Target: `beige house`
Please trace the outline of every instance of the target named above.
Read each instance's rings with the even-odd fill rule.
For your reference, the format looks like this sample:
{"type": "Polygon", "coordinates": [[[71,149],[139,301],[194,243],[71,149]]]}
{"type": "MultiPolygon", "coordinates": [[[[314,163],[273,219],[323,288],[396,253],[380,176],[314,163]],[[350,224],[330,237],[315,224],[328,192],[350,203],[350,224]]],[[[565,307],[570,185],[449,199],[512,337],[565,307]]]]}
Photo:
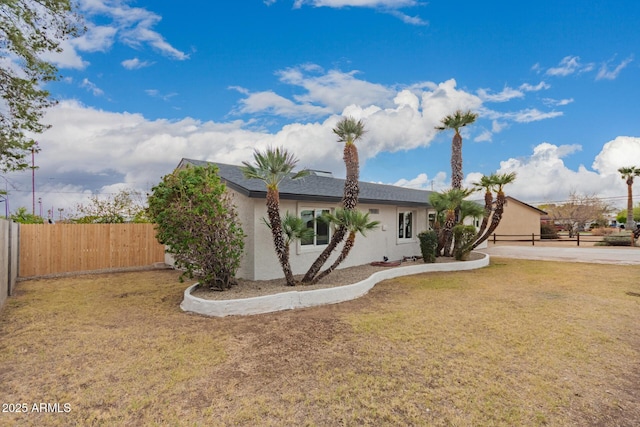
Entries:
{"type": "MultiPolygon", "coordinates": [[[[497,240],[530,240],[533,233],[535,240],[540,240],[540,232],[541,216],[546,215],[546,212],[507,195],[503,215],[500,223],[494,232],[497,240]]],[[[492,235],[489,240],[493,239],[492,235]]]]}
{"type": "MultiPolygon", "coordinates": [[[[430,228],[429,221],[436,216],[428,201],[430,191],[413,189],[388,185],[360,182],[360,189],[358,209],[370,213],[370,219],[380,221],[380,227],[367,233],[367,237],[357,236],[354,247],[347,258],[339,268],[361,265],[386,258],[396,260],[421,254],[417,234],[430,228]]],[[[332,228],[315,219],[324,212],[332,211],[341,206],[345,179],[336,179],[328,172],[312,171],[311,175],[297,180],[285,179],[280,185],[280,211],[294,213],[304,219],[316,235],[312,240],[294,242],[290,250],[290,262],[294,274],[304,274],[330,241],[332,228]]],[[[240,166],[215,163],[219,170],[219,174],[233,196],[245,235],[245,252],[237,276],[251,280],[261,280],[282,278],[282,271],[274,250],[270,231],[262,220],[267,217],[265,184],[259,180],[248,180],[243,176],[240,166]]],[[[211,163],[197,160],[181,159],[178,169],[188,165],[203,166],[211,163]]],[[[323,268],[330,266],[343,246],[339,245],[323,268]]]]}

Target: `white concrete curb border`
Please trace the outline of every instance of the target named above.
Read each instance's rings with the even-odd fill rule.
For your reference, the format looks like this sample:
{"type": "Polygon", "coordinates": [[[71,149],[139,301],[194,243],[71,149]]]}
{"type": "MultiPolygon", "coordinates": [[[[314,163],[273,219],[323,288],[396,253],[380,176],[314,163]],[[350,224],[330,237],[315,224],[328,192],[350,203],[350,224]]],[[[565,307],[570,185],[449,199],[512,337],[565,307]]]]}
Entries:
{"type": "Polygon", "coordinates": [[[489,266],[490,256],[487,254],[481,254],[482,258],[472,261],[460,262],[423,264],[404,267],[393,268],[374,273],[368,278],[354,284],[336,287],[303,291],[294,291],[244,299],[222,300],[209,300],[196,297],[191,294],[197,283],[187,288],[184,292],[184,298],[180,306],[183,311],[192,312],[208,316],[221,317],[232,315],[252,315],[322,305],[333,304],[355,299],[364,295],[380,281],[401,276],[430,272],[457,271],[477,269],[489,266]]]}

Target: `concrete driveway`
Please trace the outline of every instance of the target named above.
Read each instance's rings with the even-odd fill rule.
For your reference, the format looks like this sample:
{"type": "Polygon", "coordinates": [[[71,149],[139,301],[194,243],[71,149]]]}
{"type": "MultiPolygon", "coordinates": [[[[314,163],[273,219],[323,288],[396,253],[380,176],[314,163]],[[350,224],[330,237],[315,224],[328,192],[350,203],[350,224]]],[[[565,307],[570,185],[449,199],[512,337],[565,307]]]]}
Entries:
{"type": "Polygon", "coordinates": [[[496,245],[478,251],[497,257],[513,258],[535,260],[546,260],[572,262],[599,263],[629,265],[640,265],[640,247],[634,248],[588,247],[582,248],[578,247],[572,248],[563,247],[533,246],[526,246],[496,245]]]}

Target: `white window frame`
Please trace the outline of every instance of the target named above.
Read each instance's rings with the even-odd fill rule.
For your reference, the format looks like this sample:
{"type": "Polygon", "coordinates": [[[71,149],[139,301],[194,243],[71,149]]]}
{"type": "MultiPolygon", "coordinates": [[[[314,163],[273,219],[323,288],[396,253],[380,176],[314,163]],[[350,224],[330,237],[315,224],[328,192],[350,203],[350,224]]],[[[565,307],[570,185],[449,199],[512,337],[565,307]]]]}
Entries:
{"type": "Polygon", "coordinates": [[[398,208],[396,214],[395,226],[395,230],[396,238],[398,243],[407,243],[416,241],[416,227],[417,211],[413,209],[398,208]],[[410,224],[406,224],[407,215],[410,215],[410,224]],[[406,237],[407,231],[407,225],[409,225],[409,231],[410,237],[406,237]],[[403,225],[402,229],[400,228],[401,224],[400,223],[401,217],[402,215],[403,225]]]}
{"type": "MultiPolygon", "coordinates": [[[[303,244],[301,240],[297,240],[297,245],[298,253],[305,252],[316,252],[324,250],[330,241],[333,233],[333,227],[328,223],[328,236],[327,243],[323,244],[317,244],[317,235],[314,235],[312,244],[303,244]]],[[[300,206],[298,212],[298,216],[302,218],[302,213],[305,211],[313,211],[315,218],[318,218],[318,212],[323,213],[321,212],[327,211],[333,214],[334,208],[324,205],[320,206],[300,206]]],[[[316,233],[318,221],[316,220],[314,224],[314,234],[316,233]]]]}

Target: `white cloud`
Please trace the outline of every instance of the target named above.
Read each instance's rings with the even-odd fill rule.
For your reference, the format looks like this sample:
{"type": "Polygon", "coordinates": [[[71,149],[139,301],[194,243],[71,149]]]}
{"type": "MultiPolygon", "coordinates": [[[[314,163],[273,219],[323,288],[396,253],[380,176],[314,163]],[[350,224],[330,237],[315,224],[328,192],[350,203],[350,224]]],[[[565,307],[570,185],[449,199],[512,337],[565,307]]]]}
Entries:
{"type": "Polygon", "coordinates": [[[41,54],[42,58],[49,62],[51,62],[59,68],[73,69],[77,69],[81,70],[86,68],[89,64],[89,62],[82,59],[82,58],[76,49],[73,45],[72,40],[63,40],[60,44],[61,52],[45,52],[41,54]]]}
{"type": "Polygon", "coordinates": [[[531,108],[513,112],[509,112],[503,113],[490,110],[484,110],[483,115],[492,119],[499,119],[517,122],[520,123],[526,123],[559,117],[563,115],[563,113],[558,111],[542,112],[535,108],[531,108]]]}
{"type": "Polygon", "coordinates": [[[152,62],[147,61],[143,61],[139,60],[136,56],[136,58],[134,58],[122,61],[121,64],[124,68],[131,70],[144,68],[149,66],[153,64],[152,62]]]}
{"type": "MultiPolygon", "coordinates": [[[[516,172],[517,176],[516,181],[506,188],[506,193],[526,202],[539,203],[566,200],[570,192],[574,191],[580,194],[596,194],[600,197],[605,198],[617,197],[624,193],[624,188],[617,181],[615,176],[592,171],[581,165],[576,171],[567,167],[562,159],[581,149],[580,145],[564,145],[558,146],[543,142],[534,148],[532,155],[520,159],[513,158],[500,162],[500,167],[497,173],[505,173],[516,172]]],[[[605,145],[601,154],[607,150],[605,145]]]]}
{"type": "Polygon", "coordinates": [[[97,52],[95,51],[105,52],[110,49],[114,42],[115,37],[118,31],[117,27],[109,26],[100,26],[89,23],[87,26],[87,31],[79,37],[71,40],[71,43],[77,50],[85,52],[97,52]]]}
{"type": "MultiPolygon", "coordinates": [[[[605,144],[592,165],[594,170],[589,170],[581,164],[576,171],[566,166],[564,159],[581,150],[581,145],[556,145],[548,143],[541,143],[534,147],[530,155],[518,158],[510,158],[501,162],[497,174],[516,172],[516,180],[505,188],[506,194],[528,203],[541,204],[548,202],[561,202],[567,199],[571,192],[582,194],[596,194],[606,202],[618,208],[624,207],[626,203],[626,185],[617,170],[621,166],[629,166],[628,158],[640,159],[640,138],[628,137],[617,137],[616,139],[605,144]]],[[[436,192],[448,188],[449,183],[444,172],[439,172],[433,180],[428,178],[426,174],[420,174],[414,178],[397,180],[394,184],[414,188],[430,189],[432,181],[436,192]]],[[[464,186],[469,188],[482,177],[483,173],[472,171],[465,176],[464,186]]]]}
{"type": "Polygon", "coordinates": [[[534,86],[527,83],[523,84],[518,88],[521,90],[527,92],[536,92],[542,90],[550,89],[551,87],[550,85],[543,81],[540,82],[540,83],[534,86]]]}
{"type": "Polygon", "coordinates": [[[554,67],[547,69],[546,73],[547,75],[564,77],[576,73],[582,73],[590,71],[594,69],[594,64],[590,63],[584,64],[580,62],[580,57],[576,56],[566,56],[559,63],[558,67],[554,67]]]}
{"type": "Polygon", "coordinates": [[[80,85],[82,87],[86,89],[91,92],[94,96],[100,96],[104,94],[103,90],[97,87],[94,83],[90,81],[86,78],[84,78],[80,85]]]}
{"type": "Polygon", "coordinates": [[[392,10],[387,13],[398,18],[402,21],[407,24],[419,26],[424,26],[428,25],[428,22],[424,20],[420,17],[416,15],[417,16],[410,16],[406,14],[396,10],[392,10]]]}
{"type": "Polygon", "coordinates": [[[62,68],[84,69],[90,64],[81,58],[81,52],[105,52],[111,49],[116,40],[138,49],[144,45],[149,45],[167,57],[178,60],[188,59],[189,55],[174,47],[164,39],[162,35],[152,28],[162,19],[159,15],[142,8],[130,7],[125,2],[104,0],[79,0],[79,7],[86,22],[87,31],[78,38],[61,41],[62,53],[47,53],[43,57],[62,68]],[[111,21],[106,25],[98,25],[94,21],[111,21]]]}
{"type": "Polygon", "coordinates": [[[240,106],[235,113],[248,114],[267,113],[289,118],[298,117],[321,117],[331,113],[333,111],[325,107],[319,107],[306,103],[298,104],[271,91],[250,93],[248,96],[240,101],[240,106]]]}
{"type": "Polygon", "coordinates": [[[492,139],[492,132],[488,130],[485,130],[479,135],[474,138],[474,142],[490,142],[492,139]]]}
{"type": "Polygon", "coordinates": [[[595,159],[592,167],[602,175],[615,175],[619,177],[618,169],[622,167],[635,166],[639,166],[640,162],[640,137],[620,136],[606,143],[595,159]]]}
{"type": "Polygon", "coordinates": [[[493,120],[492,123],[492,132],[494,133],[498,133],[500,132],[508,126],[506,123],[501,122],[497,120],[493,120]]]}
{"type": "Polygon", "coordinates": [[[177,93],[173,93],[163,94],[160,91],[156,89],[148,89],[144,92],[148,95],[152,97],[161,99],[165,101],[167,101],[174,97],[178,95],[177,93]]]}
{"type": "Polygon", "coordinates": [[[564,99],[558,100],[550,98],[545,98],[542,100],[545,105],[556,106],[564,106],[570,104],[574,102],[574,98],[564,99]]]}
{"type": "Polygon", "coordinates": [[[525,94],[521,91],[509,87],[505,87],[501,92],[494,94],[490,94],[487,89],[479,89],[477,92],[478,96],[484,101],[493,102],[505,102],[515,98],[523,98],[525,94]]]}
{"type": "Polygon", "coordinates": [[[437,191],[445,190],[450,184],[446,181],[447,175],[443,172],[438,172],[433,178],[429,178],[427,174],[423,173],[412,179],[401,179],[393,183],[393,185],[410,188],[437,191]]]}
{"type": "Polygon", "coordinates": [[[358,71],[343,72],[338,70],[331,70],[325,73],[321,68],[312,64],[306,64],[301,67],[289,68],[276,73],[284,83],[302,88],[307,92],[293,97],[296,101],[303,104],[320,104],[329,108],[334,112],[341,112],[347,105],[354,104],[364,105],[377,104],[383,106],[392,106],[392,100],[396,93],[393,89],[377,84],[356,78],[358,71]]]}
{"type": "MultiPolygon", "coordinates": [[[[305,5],[316,7],[328,7],[333,8],[356,7],[372,8],[389,14],[401,20],[407,24],[421,26],[428,25],[428,22],[417,16],[410,16],[400,11],[400,9],[419,6],[423,4],[415,0],[295,0],[293,6],[295,10],[305,5]]],[[[266,0],[265,4],[269,5],[273,4],[277,0],[266,0]]]]}
{"type": "Polygon", "coordinates": [[[316,7],[330,7],[334,8],[349,7],[363,7],[378,8],[382,7],[392,9],[396,9],[406,7],[410,7],[418,5],[417,0],[294,0],[294,7],[298,8],[306,4],[316,7]]]}
{"type": "Polygon", "coordinates": [[[627,58],[620,63],[611,70],[609,70],[609,62],[602,64],[600,69],[596,77],[596,80],[606,79],[607,80],[615,80],[618,76],[621,71],[625,68],[633,61],[633,56],[627,58]]]}

